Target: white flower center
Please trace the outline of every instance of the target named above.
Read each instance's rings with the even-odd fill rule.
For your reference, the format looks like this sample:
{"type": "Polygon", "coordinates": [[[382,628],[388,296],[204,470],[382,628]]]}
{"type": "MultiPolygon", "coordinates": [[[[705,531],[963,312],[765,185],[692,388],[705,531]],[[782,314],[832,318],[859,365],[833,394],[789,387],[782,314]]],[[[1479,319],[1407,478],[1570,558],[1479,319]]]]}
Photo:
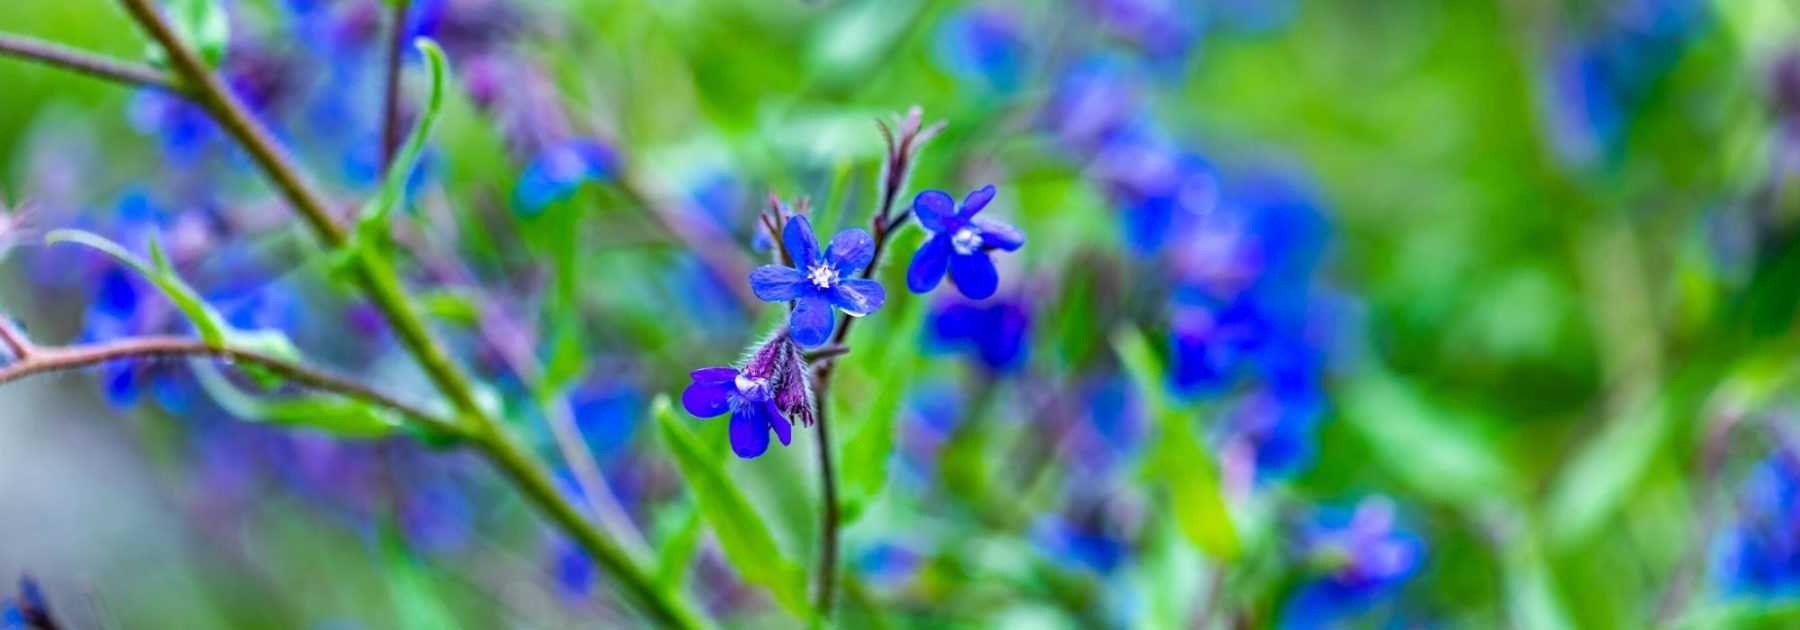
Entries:
{"type": "Polygon", "coordinates": [[[829,289],[839,281],[839,275],[837,271],[829,265],[824,263],[820,263],[812,266],[807,273],[807,279],[818,288],[823,289],[829,289]]]}
{"type": "Polygon", "coordinates": [[[740,395],[746,399],[759,401],[768,398],[767,379],[757,379],[741,374],[735,378],[735,385],[740,395]]]}
{"type": "Polygon", "coordinates": [[[963,227],[955,232],[952,236],[952,244],[956,252],[963,255],[973,254],[982,244],[983,240],[978,230],[972,227],[963,227]]]}

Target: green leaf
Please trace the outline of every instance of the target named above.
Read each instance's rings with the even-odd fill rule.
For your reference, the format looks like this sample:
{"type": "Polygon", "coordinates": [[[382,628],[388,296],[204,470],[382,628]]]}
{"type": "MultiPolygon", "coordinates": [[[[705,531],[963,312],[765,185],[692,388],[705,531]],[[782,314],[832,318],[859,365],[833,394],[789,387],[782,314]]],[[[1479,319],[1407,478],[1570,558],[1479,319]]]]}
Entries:
{"type": "Polygon", "coordinates": [[[1487,447],[1488,442],[1469,430],[1475,419],[1455,410],[1430,402],[1394,377],[1381,372],[1378,367],[1369,367],[1344,389],[1342,413],[1347,425],[1362,435],[1376,453],[1375,462],[1387,468],[1417,492],[1455,506],[1479,505],[1494,497],[1516,497],[1520,493],[1517,481],[1506,465],[1487,447]]]}
{"type": "Polygon", "coordinates": [[[662,439],[690,488],[703,518],[713,531],[727,559],[746,580],[768,589],[779,604],[803,620],[814,616],[806,597],[806,575],[803,569],[783,555],[763,520],[725,470],[723,465],[674,412],[665,394],[653,401],[652,410],[662,439]]]}
{"type": "Polygon", "coordinates": [[[678,517],[680,521],[673,532],[662,540],[657,549],[656,581],[661,587],[671,592],[679,591],[685,581],[688,570],[699,549],[702,527],[700,512],[692,507],[686,507],[683,515],[678,517]]]}
{"type": "MultiPolygon", "coordinates": [[[[921,366],[916,344],[900,343],[895,347],[886,349],[862,348],[870,357],[879,358],[879,376],[873,380],[878,384],[871,403],[861,406],[862,412],[851,427],[851,437],[843,446],[844,499],[841,507],[845,523],[854,522],[885,488],[888,478],[888,465],[895,446],[896,427],[908,390],[921,366]]],[[[923,315],[922,300],[911,300],[906,303],[897,330],[915,330],[923,315]]]]}
{"type": "Polygon", "coordinates": [[[373,439],[389,436],[402,427],[400,420],[387,410],[359,401],[334,396],[312,395],[274,400],[259,400],[240,391],[225,378],[213,363],[205,361],[192,361],[190,367],[203,389],[225,410],[242,419],[269,422],[280,425],[310,428],[344,438],[373,439]]]}
{"type": "Polygon", "coordinates": [[[1513,618],[1512,627],[1551,630],[1560,630],[1573,627],[1567,612],[1563,608],[1537,545],[1529,533],[1520,533],[1517,539],[1501,550],[1504,571],[1507,606],[1513,618]]]}
{"type": "Polygon", "coordinates": [[[136,271],[163,292],[197,329],[202,339],[212,346],[223,346],[231,329],[222,316],[202,300],[197,292],[177,275],[153,237],[150,247],[153,262],[145,262],[117,243],[97,234],[81,230],[57,229],[46,234],[45,238],[47,245],[68,242],[84,245],[104,253],[136,271]]]}
{"type": "Polygon", "coordinates": [[[1216,559],[1228,561],[1240,556],[1241,546],[1220,486],[1213,457],[1202,445],[1187,414],[1170,404],[1164,391],[1161,364],[1142,333],[1134,328],[1123,328],[1112,335],[1112,343],[1126,369],[1146,401],[1155,425],[1146,471],[1153,479],[1161,480],[1168,492],[1174,517],[1180,531],[1187,540],[1216,559]]]}
{"type": "Polygon", "coordinates": [[[1674,415],[1668,412],[1666,399],[1660,395],[1648,392],[1610,421],[1607,427],[1586,444],[1555,480],[1543,511],[1550,543],[1557,549],[1569,549],[1592,537],[1626,499],[1642,478],[1669,432],[1674,415]]]}
{"type": "Polygon", "coordinates": [[[407,181],[415,169],[444,103],[445,86],[448,64],[440,47],[429,38],[419,38],[414,43],[426,59],[430,75],[430,93],[426,106],[404,144],[389,165],[377,194],[361,210],[356,239],[360,242],[352,246],[368,247],[386,238],[389,218],[394,210],[402,204],[407,181]]]}
{"type": "Polygon", "coordinates": [[[468,292],[449,288],[443,288],[419,294],[418,301],[426,314],[438,320],[463,326],[473,326],[480,322],[481,311],[475,297],[468,292]]]}
{"type": "MultiPolygon", "coordinates": [[[[221,0],[170,0],[166,5],[165,14],[177,37],[195,50],[203,61],[211,67],[218,67],[228,46],[230,33],[230,20],[221,0]]],[[[151,46],[150,51],[151,62],[161,65],[166,64],[165,52],[161,47],[151,46]]]]}

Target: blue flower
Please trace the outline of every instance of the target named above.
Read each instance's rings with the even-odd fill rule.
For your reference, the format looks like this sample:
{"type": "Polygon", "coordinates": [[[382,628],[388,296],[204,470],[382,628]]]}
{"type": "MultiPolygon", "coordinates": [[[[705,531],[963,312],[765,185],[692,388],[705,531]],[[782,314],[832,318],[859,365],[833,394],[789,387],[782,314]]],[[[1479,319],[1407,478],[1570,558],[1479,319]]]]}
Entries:
{"type": "Polygon", "coordinates": [[[853,317],[863,316],[879,308],[885,302],[885,289],[875,280],[855,277],[869,265],[874,255],[874,242],[868,233],[860,229],[845,230],[836,235],[821,256],[810,222],[797,216],[788,220],[783,231],[784,246],[794,266],[765,265],[751,272],[749,279],[753,292],[762,300],[773,302],[794,302],[789,321],[789,332],[795,342],[810,347],[822,345],[829,339],[835,324],[834,307],[853,317]]]}
{"type": "Polygon", "coordinates": [[[1281,628],[1315,628],[1336,627],[1366,612],[1391,595],[1416,574],[1423,562],[1425,551],[1424,544],[1416,535],[1400,526],[1392,502],[1382,496],[1362,500],[1353,510],[1340,507],[1325,508],[1300,532],[1301,552],[1313,566],[1325,569],[1322,574],[1306,584],[1290,597],[1283,611],[1281,628]]]}
{"type": "Polygon", "coordinates": [[[741,458],[755,458],[765,452],[769,444],[769,432],[772,428],[784,446],[791,442],[791,424],[777,406],[776,393],[768,378],[758,378],[729,367],[710,367],[691,371],[692,382],[682,394],[683,407],[691,414],[700,418],[716,417],[730,411],[732,415],[729,430],[730,441],[734,452],[741,458]]]}
{"type": "Polygon", "coordinates": [[[938,40],[940,52],[948,68],[962,78],[985,85],[997,92],[1008,93],[1017,89],[1022,81],[1026,63],[1026,46],[1013,15],[994,9],[968,9],[948,18],[940,29],[938,40]]]}
{"type": "Polygon", "coordinates": [[[924,293],[936,288],[947,270],[961,293],[971,299],[983,299],[992,295],[998,287],[998,273],[988,253],[992,250],[1015,251],[1024,244],[1025,236],[1013,226],[976,216],[995,195],[995,186],[989,185],[969,193],[959,209],[950,194],[936,190],[923,191],[914,200],[914,213],[925,228],[936,233],[915,254],[908,271],[908,286],[915,293],[924,293]]]}
{"type": "Polygon", "coordinates": [[[1721,586],[1727,593],[1767,597],[1791,597],[1800,594],[1800,463],[1794,452],[1783,450],[1775,453],[1756,466],[1746,481],[1739,503],[1741,507],[1737,521],[1726,532],[1720,544],[1723,552],[1714,566],[1721,586]]]}
{"type": "Polygon", "coordinates": [[[1024,304],[1009,300],[999,300],[989,303],[977,303],[956,301],[940,304],[930,316],[927,340],[934,345],[959,350],[967,349],[979,360],[982,366],[994,373],[1008,373],[1023,365],[1029,349],[1030,313],[1024,304]]]}
{"type": "Polygon", "coordinates": [[[590,140],[573,140],[548,146],[525,168],[515,190],[515,200],[520,211],[527,215],[534,215],[552,203],[568,198],[584,182],[610,177],[616,169],[616,156],[611,148],[599,142],[590,140]]]}

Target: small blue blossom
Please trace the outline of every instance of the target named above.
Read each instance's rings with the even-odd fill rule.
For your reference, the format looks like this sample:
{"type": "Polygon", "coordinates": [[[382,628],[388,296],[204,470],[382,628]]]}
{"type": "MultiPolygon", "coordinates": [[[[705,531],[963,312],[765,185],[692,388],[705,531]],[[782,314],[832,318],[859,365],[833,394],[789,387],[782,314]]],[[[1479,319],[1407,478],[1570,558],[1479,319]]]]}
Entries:
{"type": "Polygon", "coordinates": [[[1284,628],[1318,628],[1339,627],[1388,598],[1417,573],[1424,560],[1425,550],[1423,541],[1399,524],[1394,504],[1383,496],[1361,500],[1353,509],[1338,507],[1325,508],[1300,531],[1300,553],[1311,565],[1322,569],[1319,576],[1304,585],[1290,597],[1284,608],[1280,626],[1284,628]]]}
{"type": "Polygon", "coordinates": [[[791,443],[791,424],[776,406],[775,393],[767,379],[753,377],[730,367],[710,367],[691,371],[692,382],[682,394],[683,407],[691,414],[700,418],[709,418],[731,412],[729,435],[733,451],[741,458],[755,458],[764,453],[769,445],[769,431],[773,430],[784,446],[791,443]]]}
{"type": "Polygon", "coordinates": [[[1737,521],[1727,530],[1718,546],[1721,550],[1714,567],[1721,587],[1729,594],[1771,598],[1800,596],[1800,459],[1793,451],[1781,450],[1770,456],[1754,468],[1746,481],[1739,501],[1740,509],[1737,521]]]}
{"type": "Polygon", "coordinates": [[[914,200],[914,212],[925,229],[935,233],[915,254],[908,271],[908,286],[915,293],[924,293],[936,288],[947,271],[961,293],[971,299],[983,299],[993,295],[998,286],[998,272],[988,253],[993,250],[1014,251],[1024,245],[1024,234],[1011,225],[975,216],[990,203],[997,191],[992,184],[969,193],[959,208],[948,193],[936,190],[923,191],[914,200]]]}
{"type": "Polygon", "coordinates": [[[939,304],[930,315],[927,340],[931,345],[957,350],[968,350],[988,371],[999,374],[1010,373],[1023,365],[1029,351],[1030,313],[1024,304],[1013,300],[1000,300],[984,303],[956,300],[939,304]]]}
{"type": "Polygon", "coordinates": [[[765,301],[795,303],[789,319],[789,334],[801,345],[811,347],[822,345],[829,339],[835,325],[834,307],[853,317],[863,316],[879,308],[885,302],[885,290],[876,280],[857,277],[874,257],[874,242],[868,233],[860,229],[846,230],[836,234],[821,256],[816,238],[808,220],[797,216],[788,220],[783,231],[784,246],[794,266],[764,265],[750,273],[749,281],[755,295],[765,301]]]}
{"type": "Polygon", "coordinates": [[[1017,89],[1023,79],[1026,62],[1026,47],[1016,19],[1006,12],[989,8],[978,8],[963,11],[948,18],[940,29],[938,40],[940,53],[947,67],[958,76],[1001,93],[1009,93],[1017,89]]]}
{"type": "Polygon", "coordinates": [[[515,190],[515,200],[520,212],[527,215],[535,215],[552,203],[568,198],[585,182],[611,177],[616,169],[617,158],[611,147],[593,140],[573,140],[549,146],[536,156],[523,172],[515,190]]]}

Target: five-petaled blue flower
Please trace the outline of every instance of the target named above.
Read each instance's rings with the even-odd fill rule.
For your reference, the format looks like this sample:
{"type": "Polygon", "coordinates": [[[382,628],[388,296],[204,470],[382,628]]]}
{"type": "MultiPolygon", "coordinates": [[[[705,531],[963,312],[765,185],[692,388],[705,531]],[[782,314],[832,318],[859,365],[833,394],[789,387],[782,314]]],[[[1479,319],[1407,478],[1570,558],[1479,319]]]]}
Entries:
{"type": "Polygon", "coordinates": [[[710,367],[691,371],[692,382],[682,393],[682,405],[691,414],[700,418],[716,417],[730,411],[729,439],[734,452],[741,458],[753,458],[761,455],[769,445],[769,432],[772,428],[784,446],[791,442],[791,425],[778,408],[774,389],[768,378],[758,378],[730,367],[710,367]]]}
{"type": "Polygon", "coordinates": [[[915,293],[925,293],[936,287],[947,270],[961,293],[971,299],[984,299],[994,294],[998,285],[998,274],[988,252],[992,250],[1015,251],[1024,244],[1024,235],[1016,227],[976,216],[995,195],[995,186],[989,185],[969,193],[959,209],[950,194],[936,190],[926,190],[914,199],[914,211],[923,227],[935,233],[915,254],[908,271],[908,287],[915,293]]]}
{"type": "Polygon", "coordinates": [[[765,265],[753,271],[749,277],[753,293],[762,300],[773,302],[793,302],[795,307],[789,317],[789,333],[794,341],[809,347],[822,345],[829,339],[835,324],[834,307],[853,317],[863,316],[879,308],[885,302],[885,291],[879,283],[871,279],[855,277],[874,259],[874,240],[862,229],[850,229],[837,233],[821,256],[811,225],[803,216],[788,219],[783,231],[783,243],[794,266],[765,265]]]}

